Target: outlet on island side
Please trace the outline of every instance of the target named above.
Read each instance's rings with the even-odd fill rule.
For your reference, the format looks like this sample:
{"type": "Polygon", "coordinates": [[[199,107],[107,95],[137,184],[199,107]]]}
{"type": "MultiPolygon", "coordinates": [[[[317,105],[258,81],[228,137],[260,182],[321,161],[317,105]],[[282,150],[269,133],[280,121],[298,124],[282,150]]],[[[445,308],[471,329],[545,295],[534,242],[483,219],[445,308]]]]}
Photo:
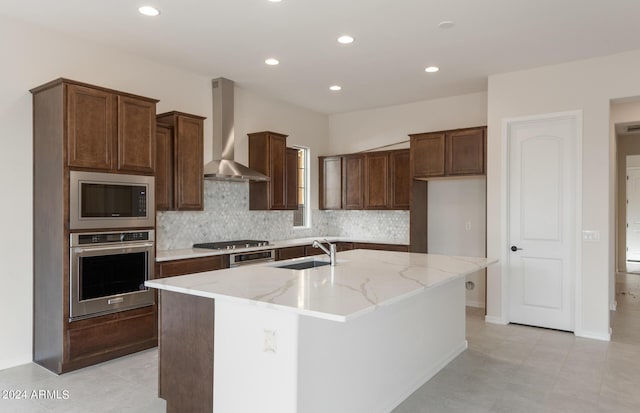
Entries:
{"type": "Polygon", "coordinates": [[[264,335],[263,352],[276,354],[277,350],[276,330],[264,329],[264,335]]]}
{"type": "Polygon", "coordinates": [[[471,221],[466,221],[465,224],[465,231],[471,231],[471,221]]]}

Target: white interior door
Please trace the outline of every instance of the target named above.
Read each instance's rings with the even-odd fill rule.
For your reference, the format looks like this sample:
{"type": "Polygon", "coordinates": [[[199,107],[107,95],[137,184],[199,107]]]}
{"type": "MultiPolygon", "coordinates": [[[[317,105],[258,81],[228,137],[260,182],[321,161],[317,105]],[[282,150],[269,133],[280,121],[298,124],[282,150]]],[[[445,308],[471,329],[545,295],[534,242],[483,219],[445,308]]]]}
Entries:
{"type": "Polygon", "coordinates": [[[640,167],[629,167],[627,170],[627,183],[626,187],[627,199],[627,204],[626,209],[627,213],[627,229],[626,233],[627,245],[627,261],[640,261],[640,167]]]}
{"type": "Polygon", "coordinates": [[[509,322],[574,331],[573,311],[575,267],[575,150],[577,130],[576,116],[550,116],[533,120],[510,122],[507,130],[509,154],[509,212],[509,251],[507,267],[509,291],[509,322]]]}

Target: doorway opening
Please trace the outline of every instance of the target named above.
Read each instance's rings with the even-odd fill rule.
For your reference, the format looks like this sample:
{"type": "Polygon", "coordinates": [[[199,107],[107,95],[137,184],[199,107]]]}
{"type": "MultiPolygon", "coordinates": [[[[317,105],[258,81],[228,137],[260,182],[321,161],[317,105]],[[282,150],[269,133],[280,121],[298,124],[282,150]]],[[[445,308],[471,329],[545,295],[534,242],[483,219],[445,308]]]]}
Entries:
{"type": "Polygon", "coordinates": [[[610,281],[610,301],[612,336],[613,341],[623,341],[635,333],[640,325],[640,320],[635,317],[628,317],[629,314],[636,314],[640,309],[640,98],[627,98],[619,101],[612,101],[610,110],[612,134],[615,145],[615,219],[616,225],[615,250],[616,270],[610,281]],[[630,319],[635,324],[629,325],[630,319]]]}

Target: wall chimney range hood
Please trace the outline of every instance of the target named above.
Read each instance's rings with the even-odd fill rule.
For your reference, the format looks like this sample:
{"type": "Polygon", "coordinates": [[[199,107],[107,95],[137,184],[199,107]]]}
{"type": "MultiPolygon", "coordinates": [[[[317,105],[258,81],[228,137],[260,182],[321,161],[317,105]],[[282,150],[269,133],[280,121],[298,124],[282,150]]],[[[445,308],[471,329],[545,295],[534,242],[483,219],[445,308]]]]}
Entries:
{"type": "Polygon", "coordinates": [[[223,77],[212,80],[213,110],[213,145],[215,149],[217,143],[221,143],[222,152],[220,158],[216,158],[216,154],[214,149],[214,160],[204,165],[204,178],[214,180],[241,181],[268,181],[270,178],[262,173],[255,171],[239,163],[234,160],[234,82],[223,77]]]}

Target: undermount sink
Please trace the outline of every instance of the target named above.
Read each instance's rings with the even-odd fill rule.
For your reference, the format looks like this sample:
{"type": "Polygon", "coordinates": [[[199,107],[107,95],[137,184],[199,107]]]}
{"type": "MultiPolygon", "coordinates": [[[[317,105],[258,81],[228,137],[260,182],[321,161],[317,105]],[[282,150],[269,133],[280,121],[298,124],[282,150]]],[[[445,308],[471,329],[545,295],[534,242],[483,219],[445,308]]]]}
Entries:
{"type": "Polygon", "coordinates": [[[300,270],[301,270],[319,267],[323,266],[330,265],[330,263],[325,261],[315,260],[309,260],[311,261],[306,261],[288,264],[275,266],[277,268],[300,270]]]}

